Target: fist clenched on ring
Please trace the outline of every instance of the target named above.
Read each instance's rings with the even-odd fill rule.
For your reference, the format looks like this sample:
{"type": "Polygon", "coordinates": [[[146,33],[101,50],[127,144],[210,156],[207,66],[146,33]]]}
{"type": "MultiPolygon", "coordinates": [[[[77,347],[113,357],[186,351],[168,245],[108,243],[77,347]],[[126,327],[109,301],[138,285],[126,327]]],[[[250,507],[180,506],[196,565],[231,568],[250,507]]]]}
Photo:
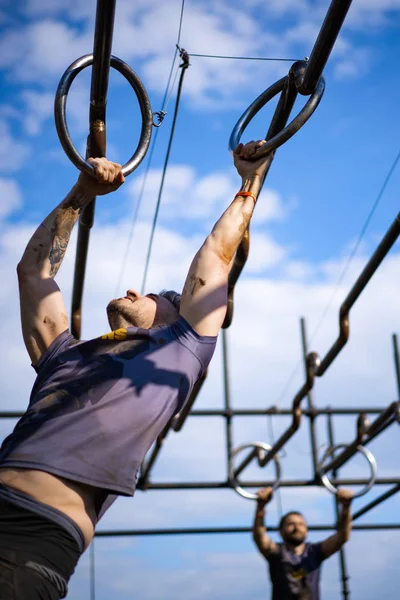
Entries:
{"type": "Polygon", "coordinates": [[[83,172],[79,175],[78,181],[78,185],[83,188],[85,192],[90,193],[93,197],[107,194],[115,191],[124,183],[125,179],[122,173],[122,168],[120,164],[110,161],[105,158],[88,158],[88,162],[94,167],[94,177],[90,176],[83,172]]]}
{"type": "Polygon", "coordinates": [[[273,488],[268,486],[260,490],[257,495],[258,496],[257,501],[260,506],[264,506],[271,500],[273,495],[273,488]]]}

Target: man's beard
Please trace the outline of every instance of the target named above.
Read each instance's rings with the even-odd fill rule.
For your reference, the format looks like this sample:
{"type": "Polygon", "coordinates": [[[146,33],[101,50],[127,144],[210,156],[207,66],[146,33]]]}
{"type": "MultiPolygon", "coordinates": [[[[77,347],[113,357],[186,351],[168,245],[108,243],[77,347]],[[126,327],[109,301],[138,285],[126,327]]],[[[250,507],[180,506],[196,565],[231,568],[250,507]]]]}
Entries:
{"type": "Polygon", "coordinates": [[[295,547],[296,547],[304,543],[305,538],[306,537],[302,535],[300,536],[294,535],[291,535],[287,536],[285,541],[289,544],[295,547]]]}
{"type": "Polygon", "coordinates": [[[125,305],[121,303],[117,299],[110,302],[107,307],[107,314],[110,325],[112,329],[116,329],[121,327],[125,327],[134,326],[140,327],[142,319],[141,318],[140,312],[134,310],[132,306],[125,305]]]}

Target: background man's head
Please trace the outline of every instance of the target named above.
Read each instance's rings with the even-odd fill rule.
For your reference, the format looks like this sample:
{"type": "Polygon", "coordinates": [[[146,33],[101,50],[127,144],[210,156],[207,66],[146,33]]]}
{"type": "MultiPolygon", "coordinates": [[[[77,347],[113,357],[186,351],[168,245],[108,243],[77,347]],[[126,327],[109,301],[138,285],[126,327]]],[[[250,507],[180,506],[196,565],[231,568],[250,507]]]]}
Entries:
{"type": "Polygon", "coordinates": [[[303,543],[307,537],[308,529],[306,520],[300,512],[295,511],[291,511],[282,516],[279,526],[279,531],[282,538],[285,542],[293,546],[297,546],[303,543]]]}
{"type": "Polygon", "coordinates": [[[123,327],[135,326],[147,329],[171,324],[179,318],[179,311],[181,295],[172,290],[163,290],[158,294],[148,294],[144,296],[132,289],[128,289],[125,297],[115,299],[110,302],[107,307],[107,314],[110,327],[114,330],[123,327]]]}

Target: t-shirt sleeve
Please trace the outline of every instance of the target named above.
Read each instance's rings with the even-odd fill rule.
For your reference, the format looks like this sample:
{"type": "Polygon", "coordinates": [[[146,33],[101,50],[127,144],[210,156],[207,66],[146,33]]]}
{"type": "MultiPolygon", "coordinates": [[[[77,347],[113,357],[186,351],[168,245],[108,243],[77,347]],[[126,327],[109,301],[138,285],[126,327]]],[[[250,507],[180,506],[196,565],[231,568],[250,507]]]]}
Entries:
{"type": "Polygon", "coordinates": [[[201,366],[201,370],[199,377],[203,375],[209,364],[214,353],[218,337],[219,336],[205,336],[199,335],[185,319],[181,316],[176,322],[171,325],[171,331],[177,341],[187,348],[198,360],[201,366]]]}
{"type": "Polygon", "coordinates": [[[38,362],[34,365],[32,365],[36,372],[39,373],[46,367],[62,352],[72,345],[77,342],[76,338],[72,335],[68,328],[55,338],[48,348],[45,351],[40,358],[38,362]]]}

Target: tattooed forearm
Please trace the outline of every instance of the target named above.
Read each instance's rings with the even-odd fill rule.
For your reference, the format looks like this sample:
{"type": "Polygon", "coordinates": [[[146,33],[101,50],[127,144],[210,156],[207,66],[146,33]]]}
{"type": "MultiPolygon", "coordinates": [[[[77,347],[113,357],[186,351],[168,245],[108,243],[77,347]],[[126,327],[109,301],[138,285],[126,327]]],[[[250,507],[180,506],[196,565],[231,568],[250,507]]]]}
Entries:
{"type": "Polygon", "coordinates": [[[50,277],[55,277],[62,262],[67,248],[73,227],[81,211],[68,207],[70,208],[60,209],[51,232],[51,249],[48,257],[50,264],[50,277]]]}
{"type": "Polygon", "coordinates": [[[19,266],[20,272],[35,273],[40,272],[41,276],[54,278],[57,273],[64,257],[69,241],[72,230],[82,211],[92,199],[86,192],[76,185],[61,204],[55,209],[48,216],[38,228],[32,237],[27,246],[19,266]]]}

